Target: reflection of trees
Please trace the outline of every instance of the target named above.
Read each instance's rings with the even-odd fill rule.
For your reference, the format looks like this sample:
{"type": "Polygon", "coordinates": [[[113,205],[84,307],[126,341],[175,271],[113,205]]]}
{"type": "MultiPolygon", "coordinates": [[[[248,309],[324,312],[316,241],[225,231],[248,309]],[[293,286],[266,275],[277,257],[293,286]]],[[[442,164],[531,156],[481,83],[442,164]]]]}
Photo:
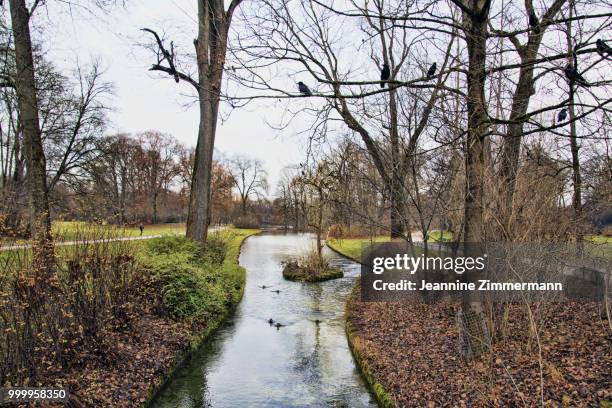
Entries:
{"type": "MultiPolygon", "coordinates": [[[[296,360],[292,367],[300,376],[304,377],[303,383],[307,385],[319,385],[322,375],[321,371],[322,361],[320,330],[320,325],[314,322],[310,323],[315,326],[313,335],[312,344],[309,340],[309,335],[296,336],[296,360]]],[[[323,295],[323,290],[321,285],[309,285],[305,287],[305,292],[304,296],[311,301],[311,310],[315,312],[320,312],[323,295]]]]}
{"type": "Polygon", "coordinates": [[[205,408],[212,407],[212,398],[207,379],[207,367],[218,366],[217,362],[222,356],[222,350],[225,339],[233,338],[235,334],[235,325],[229,324],[214,336],[213,340],[208,342],[193,355],[186,364],[170,381],[166,386],[160,397],[152,406],[156,408],[174,408],[178,406],[182,407],[205,408]]]}

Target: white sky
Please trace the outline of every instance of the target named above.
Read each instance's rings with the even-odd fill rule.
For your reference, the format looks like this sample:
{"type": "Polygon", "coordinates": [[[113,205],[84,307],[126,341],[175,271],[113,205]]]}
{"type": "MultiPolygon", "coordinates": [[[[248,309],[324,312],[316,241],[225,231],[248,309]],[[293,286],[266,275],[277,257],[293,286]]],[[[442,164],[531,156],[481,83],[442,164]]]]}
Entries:
{"type": "MultiPolygon", "coordinates": [[[[126,7],[116,7],[106,14],[100,13],[96,16],[74,9],[71,17],[68,7],[58,2],[52,2],[47,10],[40,10],[35,19],[44,30],[44,36],[47,40],[43,45],[50,59],[68,72],[73,69],[77,60],[85,66],[95,59],[100,59],[106,71],[105,79],[115,85],[115,94],[112,100],[114,111],[110,116],[111,122],[108,133],[123,132],[136,132],[153,129],[169,133],[187,145],[195,146],[199,119],[196,105],[188,95],[190,90],[186,84],[177,85],[171,78],[147,71],[154,58],[137,44],[149,40],[139,28],[146,27],[170,33],[176,44],[184,50],[191,52],[196,28],[196,3],[192,0],[128,0],[126,7]]],[[[270,193],[274,194],[281,168],[303,161],[306,143],[303,137],[296,136],[293,129],[275,130],[265,123],[278,123],[282,111],[254,105],[233,111],[226,121],[219,121],[216,140],[216,149],[225,156],[239,154],[262,159],[269,175],[270,193]]],[[[34,38],[40,41],[41,34],[37,33],[34,38]]]]}

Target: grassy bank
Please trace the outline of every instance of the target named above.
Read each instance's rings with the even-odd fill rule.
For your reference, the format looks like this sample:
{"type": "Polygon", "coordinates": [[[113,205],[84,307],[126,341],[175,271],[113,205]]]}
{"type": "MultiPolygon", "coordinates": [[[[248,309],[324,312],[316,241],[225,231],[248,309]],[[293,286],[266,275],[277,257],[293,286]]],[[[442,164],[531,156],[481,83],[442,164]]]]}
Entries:
{"type": "Polygon", "coordinates": [[[352,238],[330,239],[326,240],[326,245],[336,252],[348,258],[357,262],[361,262],[362,250],[363,247],[368,248],[372,243],[387,242],[391,239],[387,236],[377,236],[379,237],[367,238],[352,238]]]}
{"type": "Polygon", "coordinates": [[[9,251],[1,282],[3,290],[0,294],[0,355],[4,358],[0,370],[0,380],[5,384],[24,386],[70,386],[73,406],[136,407],[146,403],[152,394],[192,349],[196,347],[225,319],[242,297],[246,272],[237,263],[241,243],[257,230],[227,230],[210,234],[209,242],[204,248],[182,237],[170,236],[135,243],[111,242],[71,246],[69,250],[57,254],[55,265],[47,269],[36,269],[27,258],[27,251],[9,251]],[[34,299],[28,304],[19,302],[24,298],[34,299]]]}
{"type": "Polygon", "coordinates": [[[451,232],[445,231],[434,230],[429,233],[429,237],[428,242],[450,241],[453,241],[453,236],[451,232]]]}

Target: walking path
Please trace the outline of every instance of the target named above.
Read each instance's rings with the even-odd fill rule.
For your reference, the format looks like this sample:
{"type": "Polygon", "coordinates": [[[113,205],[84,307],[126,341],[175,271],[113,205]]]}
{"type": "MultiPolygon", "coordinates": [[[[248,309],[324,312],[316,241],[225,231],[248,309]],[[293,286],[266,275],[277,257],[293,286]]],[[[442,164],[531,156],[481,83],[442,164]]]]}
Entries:
{"type": "MultiPolygon", "coordinates": [[[[109,242],[128,241],[134,241],[145,240],[149,239],[158,238],[169,234],[157,234],[155,235],[151,235],[132,237],[122,237],[106,239],[85,240],[77,241],[59,241],[54,244],[56,247],[61,246],[67,246],[79,244],[92,244],[109,242]]],[[[18,245],[0,246],[0,252],[14,250],[27,249],[32,248],[32,244],[20,244],[18,245]]],[[[222,230],[228,228],[227,226],[219,226],[215,227],[209,228],[209,232],[213,232],[222,230]]]]}

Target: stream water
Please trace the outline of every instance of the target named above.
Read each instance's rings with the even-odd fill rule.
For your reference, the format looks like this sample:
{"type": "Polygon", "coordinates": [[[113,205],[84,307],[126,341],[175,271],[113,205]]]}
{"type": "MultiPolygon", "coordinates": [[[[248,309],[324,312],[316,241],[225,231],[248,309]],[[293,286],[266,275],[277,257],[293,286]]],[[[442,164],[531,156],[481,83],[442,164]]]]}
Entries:
{"type": "Polygon", "coordinates": [[[345,302],[359,273],[358,265],[326,249],[331,263],[344,269],[345,278],[319,283],[296,283],[283,280],[281,261],[301,254],[314,245],[313,236],[308,234],[289,234],[267,233],[251,237],[244,242],[239,263],[248,270],[244,297],[235,313],[200,350],[194,353],[185,366],[178,370],[152,404],[155,408],[220,407],[376,407],[375,403],[359,374],[347,344],[344,321],[345,302]],[[268,323],[269,318],[284,325],[278,328],[268,323]]]}

